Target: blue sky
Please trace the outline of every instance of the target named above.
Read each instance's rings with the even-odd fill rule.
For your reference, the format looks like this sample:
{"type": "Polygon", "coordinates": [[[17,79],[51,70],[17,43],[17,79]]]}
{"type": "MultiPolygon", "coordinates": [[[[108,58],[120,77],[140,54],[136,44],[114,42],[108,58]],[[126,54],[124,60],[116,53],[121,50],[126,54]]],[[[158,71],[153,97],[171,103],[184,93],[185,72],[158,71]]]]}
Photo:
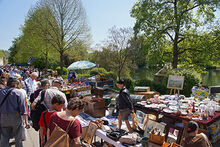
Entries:
{"type": "MultiPolygon", "coordinates": [[[[138,0],[82,0],[85,9],[87,14],[87,18],[88,24],[91,28],[92,40],[92,47],[96,44],[100,43],[107,38],[108,33],[108,29],[109,29],[115,25],[117,27],[133,27],[135,20],[130,17],[130,11],[133,4],[138,0]]],[[[18,37],[21,32],[19,28],[24,24],[24,21],[29,9],[39,0],[0,0],[0,49],[8,50],[12,44],[13,38],[18,37]]],[[[220,19],[219,11],[217,14],[217,19],[220,19]]]]}
{"type": "MultiPolygon", "coordinates": [[[[99,43],[104,40],[107,36],[108,30],[109,29],[114,26],[121,27],[133,27],[135,20],[131,18],[129,13],[131,8],[136,0],[82,0],[85,9],[87,14],[87,18],[88,24],[91,28],[92,40],[93,40],[92,45],[99,43]]],[[[21,34],[20,28],[24,23],[25,18],[29,9],[39,0],[0,0],[0,49],[8,50],[12,44],[13,39],[21,34]]]]}

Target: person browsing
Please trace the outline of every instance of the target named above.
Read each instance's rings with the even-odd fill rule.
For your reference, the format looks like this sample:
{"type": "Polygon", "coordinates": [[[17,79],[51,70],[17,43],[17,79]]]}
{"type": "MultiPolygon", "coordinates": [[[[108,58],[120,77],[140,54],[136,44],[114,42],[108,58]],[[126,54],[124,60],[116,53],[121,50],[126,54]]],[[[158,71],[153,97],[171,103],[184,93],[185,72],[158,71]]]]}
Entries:
{"type": "Polygon", "coordinates": [[[40,137],[41,147],[43,147],[45,144],[47,140],[46,134],[47,136],[47,130],[49,122],[51,115],[57,111],[57,112],[62,110],[61,109],[64,107],[65,100],[59,95],[57,95],[52,98],[51,103],[52,104],[50,108],[41,114],[40,121],[39,120],[40,132],[40,137]]]}

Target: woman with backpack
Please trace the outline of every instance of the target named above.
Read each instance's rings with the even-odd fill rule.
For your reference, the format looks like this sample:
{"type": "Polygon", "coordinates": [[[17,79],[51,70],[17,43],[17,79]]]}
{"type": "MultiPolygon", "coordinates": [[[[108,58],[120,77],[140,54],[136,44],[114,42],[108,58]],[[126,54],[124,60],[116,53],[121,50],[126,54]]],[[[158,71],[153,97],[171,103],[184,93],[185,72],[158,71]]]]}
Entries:
{"type": "Polygon", "coordinates": [[[52,115],[50,119],[49,126],[48,124],[47,138],[49,138],[45,146],[48,147],[53,145],[56,146],[68,146],[81,147],[80,138],[82,132],[82,128],[80,123],[76,118],[77,115],[83,111],[84,105],[83,101],[78,98],[74,98],[69,101],[69,102],[66,110],[61,112],[57,112],[52,115]],[[65,140],[69,140],[70,138],[70,141],[66,143],[65,140]],[[62,140],[61,138],[62,136],[62,140]]]}

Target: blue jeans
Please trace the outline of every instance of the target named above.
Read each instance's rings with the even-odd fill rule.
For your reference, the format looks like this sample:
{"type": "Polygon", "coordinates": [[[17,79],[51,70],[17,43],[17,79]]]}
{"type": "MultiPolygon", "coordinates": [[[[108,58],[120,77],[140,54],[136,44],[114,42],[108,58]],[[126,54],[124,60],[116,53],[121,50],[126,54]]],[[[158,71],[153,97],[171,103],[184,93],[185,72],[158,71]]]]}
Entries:
{"type": "Polygon", "coordinates": [[[18,147],[23,147],[22,140],[22,129],[21,127],[22,123],[22,119],[20,114],[16,113],[12,114],[1,114],[1,139],[0,146],[3,147],[9,147],[9,139],[13,137],[15,137],[15,146],[18,147]]]}

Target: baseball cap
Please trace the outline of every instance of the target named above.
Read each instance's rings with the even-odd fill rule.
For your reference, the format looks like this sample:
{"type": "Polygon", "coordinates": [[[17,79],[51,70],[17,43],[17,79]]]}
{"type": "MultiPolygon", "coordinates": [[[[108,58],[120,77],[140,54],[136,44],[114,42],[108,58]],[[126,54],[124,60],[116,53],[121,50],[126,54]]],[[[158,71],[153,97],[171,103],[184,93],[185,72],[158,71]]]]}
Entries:
{"type": "Polygon", "coordinates": [[[123,79],[119,79],[121,80],[117,81],[117,84],[124,84],[125,83],[123,79]]]}
{"type": "Polygon", "coordinates": [[[195,121],[190,121],[188,124],[187,133],[189,133],[193,132],[200,127],[198,125],[195,121]]]}

